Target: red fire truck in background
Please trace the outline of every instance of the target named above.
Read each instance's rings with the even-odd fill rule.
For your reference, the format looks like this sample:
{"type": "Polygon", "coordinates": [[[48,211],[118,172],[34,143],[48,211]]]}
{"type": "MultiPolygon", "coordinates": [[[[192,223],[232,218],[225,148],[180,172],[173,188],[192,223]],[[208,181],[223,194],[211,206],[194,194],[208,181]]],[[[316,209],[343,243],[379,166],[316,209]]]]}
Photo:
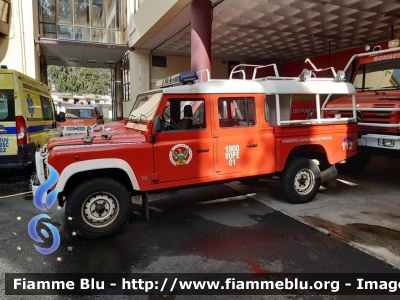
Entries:
{"type": "MultiPolygon", "coordinates": [[[[342,172],[353,173],[362,171],[368,164],[372,155],[382,155],[394,158],[400,158],[400,148],[400,53],[399,40],[393,40],[389,42],[389,49],[381,50],[379,46],[375,47],[373,52],[369,52],[355,55],[351,58],[344,70],[347,74],[349,80],[355,87],[357,92],[356,99],[357,104],[356,106],[359,129],[358,132],[358,154],[348,159],[346,164],[341,164],[337,165],[337,169],[342,172]]],[[[343,117],[350,116],[352,112],[350,95],[323,104],[322,110],[325,111],[328,116],[339,115],[343,117]]]]}

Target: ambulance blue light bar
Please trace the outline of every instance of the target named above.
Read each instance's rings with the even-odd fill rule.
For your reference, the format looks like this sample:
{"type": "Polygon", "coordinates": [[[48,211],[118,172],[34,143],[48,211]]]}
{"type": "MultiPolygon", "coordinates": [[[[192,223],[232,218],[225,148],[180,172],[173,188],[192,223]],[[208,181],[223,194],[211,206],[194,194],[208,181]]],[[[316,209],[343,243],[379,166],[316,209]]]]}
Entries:
{"type": "Polygon", "coordinates": [[[167,87],[182,84],[184,85],[191,82],[192,83],[196,80],[198,80],[198,76],[197,76],[196,72],[190,71],[186,72],[184,72],[173,75],[157,81],[156,86],[157,87],[167,87]]]}

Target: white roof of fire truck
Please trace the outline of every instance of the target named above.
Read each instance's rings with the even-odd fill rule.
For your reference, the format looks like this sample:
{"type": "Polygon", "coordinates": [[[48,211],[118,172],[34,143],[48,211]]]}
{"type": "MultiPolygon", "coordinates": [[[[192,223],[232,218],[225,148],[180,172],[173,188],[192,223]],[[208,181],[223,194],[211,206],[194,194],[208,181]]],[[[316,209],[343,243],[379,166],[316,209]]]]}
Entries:
{"type": "MultiPolygon", "coordinates": [[[[279,77],[275,64],[266,66],[256,66],[256,68],[274,66],[275,70],[275,76],[256,78],[256,71],[251,79],[246,80],[245,74],[243,70],[237,71],[243,73],[243,79],[232,79],[232,75],[235,73],[235,68],[231,74],[230,79],[220,80],[211,80],[208,75],[208,81],[202,82],[196,82],[200,74],[193,72],[184,72],[158,81],[157,85],[160,89],[147,92],[142,94],[153,93],[158,90],[164,94],[216,94],[257,93],[270,95],[277,94],[355,94],[356,92],[353,85],[344,81],[344,73],[338,72],[333,78],[315,78],[313,72],[305,69],[299,77],[279,77]]],[[[252,65],[238,65],[241,66],[254,66],[252,65]]]]}

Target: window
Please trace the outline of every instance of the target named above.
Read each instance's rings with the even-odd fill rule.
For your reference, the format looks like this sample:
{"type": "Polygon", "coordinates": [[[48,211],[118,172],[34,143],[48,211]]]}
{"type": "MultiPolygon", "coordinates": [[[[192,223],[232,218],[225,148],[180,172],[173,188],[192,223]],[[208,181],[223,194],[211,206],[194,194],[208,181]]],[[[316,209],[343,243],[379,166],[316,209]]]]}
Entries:
{"type": "Polygon", "coordinates": [[[391,60],[386,62],[370,63],[372,64],[361,65],[356,75],[353,83],[357,90],[358,91],[385,90],[396,89],[400,89],[400,62],[391,60]]]}
{"type": "Polygon", "coordinates": [[[15,119],[14,96],[14,91],[12,90],[1,90],[0,88],[0,121],[14,121],[15,119]]]}
{"type": "Polygon", "coordinates": [[[192,120],[191,129],[205,128],[205,119],[204,104],[204,100],[198,100],[196,101],[181,101],[180,104],[180,112],[181,110],[180,119],[181,122],[184,119],[189,118],[192,120]],[[188,106],[190,106],[192,110],[189,110],[188,106]],[[185,112],[185,106],[187,107],[185,112]]]}
{"type": "Polygon", "coordinates": [[[164,56],[152,56],[152,66],[159,67],[166,67],[166,57],[164,56]]]}
{"type": "Polygon", "coordinates": [[[255,107],[255,98],[218,98],[218,103],[219,123],[221,128],[228,127],[236,127],[251,126],[255,126],[256,122],[255,107]]]}
{"type": "Polygon", "coordinates": [[[71,0],[58,0],[58,22],[63,23],[67,23],[71,24],[72,23],[71,6],[71,0]]]}
{"type": "Polygon", "coordinates": [[[89,20],[90,22],[89,4],[89,0],[74,0],[74,21],[75,25],[79,25],[88,26],[90,25],[89,20]]]}
{"type": "Polygon", "coordinates": [[[125,55],[123,59],[122,66],[122,81],[123,97],[123,101],[130,101],[130,72],[129,59],[129,55],[125,55]]]}
{"type": "Polygon", "coordinates": [[[75,40],[78,41],[83,41],[90,42],[90,30],[89,28],[81,27],[75,27],[75,40]]]}
{"type": "Polygon", "coordinates": [[[74,39],[73,34],[73,27],[71,26],[58,26],[58,39],[63,39],[72,40],[74,39]]]}
{"type": "Polygon", "coordinates": [[[163,119],[167,124],[164,125],[164,131],[177,130],[195,130],[202,129],[206,128],[205,107],[205,103],[203,99],[169,99],[165,106],[164,110],[163,119]]]}
{"type": "Polygon", "coordinates": [[[52,23],[56,24],[56,5],[55,0],[42,0],[40,1],[39,14],[39,21],[41,22],[52,23]]]}
{"type": "MultiPolygon", "coordinates": [[[[39,31],[41,36],[48,38],[73,40],[89,42],[121,44],[124,43],[124,39],[123,26],[126,26],[126,16],[122,16],[123,8],[126,8],[128,0],[38,0],[39,12],[39,31]]],[[[9,18],[9,14],[10,0],[0,0],[0,20],[9,18]]],[[[0,32],[4,31],[3,30],[0,21],[0,32]]]]}
{"type": "Polygon", "coordinates": [[[104,42],[105,30],[97,29],[92,29],[92,42],[104,42]]]}
{"type": "Polygon", "coordinates": [[[43,120],[53,120],[52,104],[49,98],[43,97],[44,96],[40,96],[41,103],[43,115],[43,120]]]}
{"type": "Polygon", "coordinates": [[[93,118],[93,110],[91,109],[67,109],[66,114],[66,118],[86,118],[90,119],[93,118]]]}
{"type": "Polygon", "coordinates": [[[103,0],[91,0],[93,1],[92,8],[92,26],[105,27],[105,20],[104,15],[105,17],[103,0]]]}

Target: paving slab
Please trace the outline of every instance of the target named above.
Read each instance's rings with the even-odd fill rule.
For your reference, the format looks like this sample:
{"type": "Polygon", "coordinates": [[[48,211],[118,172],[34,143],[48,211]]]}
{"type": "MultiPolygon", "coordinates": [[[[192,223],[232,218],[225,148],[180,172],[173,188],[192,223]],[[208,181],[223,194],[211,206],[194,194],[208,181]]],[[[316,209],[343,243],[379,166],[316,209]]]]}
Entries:
{"type": "Polygon", "coordinates": [[[263,180],[252,186],[247,186],[237,182],[233,182],[226,185],[244,194],[253,194],[253,198],[304,223],[323,231],[337,236],[348,243],[389,263],[400,269],[400,175],[400,160],[391,159],[383,157],[373,157],[371,163],[362,173],[354,175],[339,175],[337,188],[322,187],[313,201],[305,204],[295,204],[287,203],[280,195],[278,181],[274,180],[263,180]]]}

